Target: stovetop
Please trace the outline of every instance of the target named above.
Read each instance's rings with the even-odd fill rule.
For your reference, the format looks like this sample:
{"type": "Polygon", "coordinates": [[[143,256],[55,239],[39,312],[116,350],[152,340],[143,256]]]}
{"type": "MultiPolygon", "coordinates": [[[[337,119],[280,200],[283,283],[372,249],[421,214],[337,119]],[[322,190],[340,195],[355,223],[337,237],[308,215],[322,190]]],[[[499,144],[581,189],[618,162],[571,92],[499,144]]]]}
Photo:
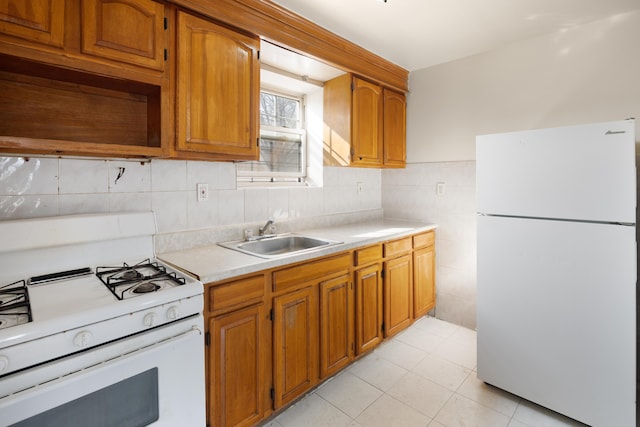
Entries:
{"type": "Polygon", "coordinates": [[[12,320],[5,320],[6,328],[0,328],[0,349],[27,341],[115,318],[157,307],[167,307],[174,302],[202,295],[203,291],[202,283],[155,260],[146,260],[144,264],[152,265],[139,268],[140,280],[113,280],[131,267],[97,267],[90,273],[60,280],[49,280],[31,285],[27,279],[2,286],[8,290],[6,300],[16,298],[22,293],[25,298],[24,302],[14,303],[20,305],[19,322],[12,320]],[[149,292],[133,292],[143,283],[149,283],[153,290],[149,292]],[[113,282],[111,287],[102,281],[113,282]]]}
{"type": "MultiPolygon", "coordinates": [[[[154,311],[163,315],[170,306],[182,307],[180,317],[201,314],[203,285],[196,279],[154,258],[155,215],[151,212],[118,213],[75,215],[17,220],[0,221],[0,289],[1,298],[0,311],[10,311],[15,318],[4,321],[6,327],[0,330],[0,349],[47,336],[60,335],[75,328],[87,328],[119,318],[132,320],[131,331],[147,326],[136,324],[133,319],[145,311],[154,311]],[[130,272],[131,266],[139,268],[137,273],[130,272]],[[200,301],[197,306],[192,303],[196,300],[200,301]]],[[[124,337],[131,333],[128,327],[117,326],[124,337]]]]}
{"type": "Polygon", "coordinates": [[[119,300],[131,298],[154,292],[160,292],[178,286],[184,285],[186,281],[184,277],[178,275],[176,272],[168,271],[166,267],[156,262],[147,259],[136,264],[132,265],[125,263],[121,266],[117,267],[96,267],[96,275],[114,295],[119,300]]]}

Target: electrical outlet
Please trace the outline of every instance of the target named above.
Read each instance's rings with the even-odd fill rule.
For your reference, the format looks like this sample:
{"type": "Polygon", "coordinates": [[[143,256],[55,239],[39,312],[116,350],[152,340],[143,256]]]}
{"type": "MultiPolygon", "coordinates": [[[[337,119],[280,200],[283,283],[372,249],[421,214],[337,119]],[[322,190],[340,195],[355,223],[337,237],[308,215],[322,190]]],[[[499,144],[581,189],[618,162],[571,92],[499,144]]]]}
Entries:
{"type": "Polygon", "coordinates": [[[197,186],[197,198],[198,202],[202,202],[210,200],[209,199],[209,188],[208,183],[198,183],[197,186]]]}
{"type": "Polygon", "coordinates": [[[364,185],[362,182],[358,182],[357,185],[357,194],[359,195],[363,193],[364,185]]]}

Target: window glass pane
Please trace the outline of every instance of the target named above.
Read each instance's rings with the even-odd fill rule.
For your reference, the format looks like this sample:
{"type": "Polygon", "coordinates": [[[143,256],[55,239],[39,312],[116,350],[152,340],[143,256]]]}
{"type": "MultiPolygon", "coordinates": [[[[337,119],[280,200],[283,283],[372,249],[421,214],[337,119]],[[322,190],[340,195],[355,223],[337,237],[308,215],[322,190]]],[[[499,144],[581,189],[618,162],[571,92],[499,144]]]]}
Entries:
{"type": "Polygon", "coordinates": [[[266,92],[261,92],[260,97],[260,121],[261,125],[291,128],[300,128],[299,118],[300,116],[300,100],[292,98],[281,96],[266,92]]]}
{"type": "Polygon", "coordinates": [[[260,97],[260,125],[275,126],[276,124],[276,96],[272,94],[261,92],[260,97]]]}
{"type": "Polygon", "coordinates": [[[291,173],[301,172],[302,165],[301,146],[300,141],[296,141],[288,142],[261,138],[261,143],[260,147],[261,155],[261,163],[265,164],[268,171],[283,172],[293,172],[291,173]]]}
{"type": "Polygon", "coordinates": [[[298,120],[299,114],[298,110],[299,106],[299,100],[289,99],[291,98],[277,97],[277,107],[276,112],[277,116],[276,121],[278,126],[289,128],[298,128],[298,120]]]}
{"type": "Polygon", "coordinates": [[[306,133],[302,127],[302,98],[261,91],[260,96],[260,161],[238,162],[237,167],[239,181],[256,180],[262,182],[266,181],[293,180],[298,181],[305,176],[305,137],[306,133]]]}
{"type": "Polygon", "coordinates": [[[303,168],[303,140],[301,134],[286,134],[278,132],[266,132],[261,135],[260,142],[260,161],[244,162],[238,164],[238,171],[264,172],[265,176],[274,173],[292,173],[302,175],[304,171],[303,168]]]}

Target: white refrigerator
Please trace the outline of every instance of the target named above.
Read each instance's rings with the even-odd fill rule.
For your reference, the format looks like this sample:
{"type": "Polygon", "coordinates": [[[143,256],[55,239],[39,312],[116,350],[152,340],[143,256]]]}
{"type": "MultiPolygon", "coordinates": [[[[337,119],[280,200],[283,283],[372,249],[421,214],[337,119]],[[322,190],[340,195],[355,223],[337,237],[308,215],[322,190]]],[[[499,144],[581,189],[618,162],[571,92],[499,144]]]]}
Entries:
{"type": "Polygon", "coordinates": [[[477,376],[483,381],[592,426],[636,426],[636,398],[636,175],[634,119],[613,122],[481,136],[476,139],[477,227],[477,376]]]}

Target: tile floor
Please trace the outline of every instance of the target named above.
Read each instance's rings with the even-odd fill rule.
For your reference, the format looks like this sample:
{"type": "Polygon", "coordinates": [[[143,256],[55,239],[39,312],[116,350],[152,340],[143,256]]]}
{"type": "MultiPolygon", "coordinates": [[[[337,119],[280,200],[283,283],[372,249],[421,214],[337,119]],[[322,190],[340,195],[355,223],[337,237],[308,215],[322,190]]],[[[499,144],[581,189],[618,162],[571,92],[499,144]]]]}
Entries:
{"type": "Polygon", "coordinates": [[[475,426],[480,427],[528,427],[583,426],[577,422],[510,394],[487,385],[476,378],[476,332],[468,329],[430,317],[425,317],[340,373],[268,423],[265,427],[427,427],[475,426]]]}

